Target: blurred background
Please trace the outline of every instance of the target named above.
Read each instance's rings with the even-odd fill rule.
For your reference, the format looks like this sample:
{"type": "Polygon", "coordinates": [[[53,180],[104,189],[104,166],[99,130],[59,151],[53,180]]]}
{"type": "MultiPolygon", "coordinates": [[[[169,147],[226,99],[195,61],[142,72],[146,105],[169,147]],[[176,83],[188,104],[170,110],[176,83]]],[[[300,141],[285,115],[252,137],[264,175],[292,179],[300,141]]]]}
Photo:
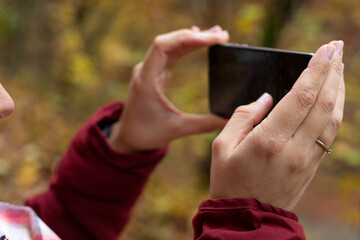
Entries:
{"type": "MultiPolygon", "coordinates": [[[[345,81],[347,94],[344,121],[333,146],[333,154],[325,158],[316,176],[295,210],[310,240],[329,239],[360,239],[360,22],[360,0],[262,0],[102,0],[0,0],[0,81],[12,96],[17,108],[11,117],[0,122],[0,200],[21,205],[27,197],[45,190],[57,163],[78,128],[100,106],[110,101],[125,100],[132,67],[144,57],[146,50],[156,35],[181,28],[188,28],[195,24],[203,29],[219,24],[230,33],[232,42],[310,52],[315,52],[320,45],[336,39],[344,40],[345,81]]],[[[122,238],[127,240],[144,239],[148,240],[165,239],[192,239],[191,221],[200,202],[209,198],[209,168],[211,143],[217,133],[185,138],[172,143],[166,158],[157,168],[138,204],[122,238]]],[[[175,70],[166,90],[167,95],[181,110],[198,113],[208,112],[207,85],[207,50],[203,49],[184,58],[175,70]]]]}

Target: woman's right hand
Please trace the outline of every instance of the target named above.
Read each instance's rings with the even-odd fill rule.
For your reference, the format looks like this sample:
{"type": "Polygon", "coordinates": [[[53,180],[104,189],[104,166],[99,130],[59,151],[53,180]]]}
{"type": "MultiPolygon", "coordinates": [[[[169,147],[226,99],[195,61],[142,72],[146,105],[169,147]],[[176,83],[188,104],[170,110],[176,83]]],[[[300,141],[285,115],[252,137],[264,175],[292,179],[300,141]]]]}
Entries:
{"type": "Polygon", "coordinates": [[[266,115],[272,106],[272,97],[266,93],[257,101],[237,109],[223,130],[213,143],[213,149],[210,190],[212,198],[255,198],[260,201],[288,210],[293,209],[314,175],[319,164],[326,152],[316,141],[321,140],[326,146],[330,146],[333,141],[342,121],[345,93],[342,58],[343,41],[334,41],[321,47],[315,54],[308,65],[291,90],[259,125],[257,125],[266,115]]]}

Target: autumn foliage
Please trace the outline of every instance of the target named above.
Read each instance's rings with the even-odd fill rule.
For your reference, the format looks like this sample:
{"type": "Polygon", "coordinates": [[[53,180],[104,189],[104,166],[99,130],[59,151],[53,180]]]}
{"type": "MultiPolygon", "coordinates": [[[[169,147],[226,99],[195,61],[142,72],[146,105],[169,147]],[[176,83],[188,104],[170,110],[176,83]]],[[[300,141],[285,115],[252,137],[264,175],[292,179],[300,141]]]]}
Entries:
{"type": "MultiPolygon", "coordinates": [[[[301,218],[309,239],[339,239],[332,231],[342,234],[342,229],[349,229],[349,236],[342,239],[357,239],[360,223],[360,36],[360,0],[271,1],[199,0],[69,0],[59,1],[37,0],[2,0],[0,4],[0,80],[15,101],[16,110],[12,116],[0,122],[0,201],[22,204],[27,197],[46,189],[57,162],[78,128],[98,107],[108,102],[126,99],[128,85],[132,67],[144,57],[147,48],[156,35],[181,28],[190,28],[193,24],[205,29],[218,24],[229,31],[232,42],[244,43],[310,52],[314,52],[319,46],[332,40],[341,39],[345,42],[344,56],[346,89],[347,93],[343,124],[333,145],[333,154],[325,158],[314,181],[296,210],[301,218]]],[[[200,202],[208,198],[208,181],[211,143],[217,133],[185,138],[174,142],[166,158],[156,170],[138,204],[123,239],[192,239],[191,220],[200,202]]],[[[166,88],[167,96],[182,110],[190,112],[208,112],[207,83],[207,63],[206,48],[187,57],[180,62],[166,88]]]]}

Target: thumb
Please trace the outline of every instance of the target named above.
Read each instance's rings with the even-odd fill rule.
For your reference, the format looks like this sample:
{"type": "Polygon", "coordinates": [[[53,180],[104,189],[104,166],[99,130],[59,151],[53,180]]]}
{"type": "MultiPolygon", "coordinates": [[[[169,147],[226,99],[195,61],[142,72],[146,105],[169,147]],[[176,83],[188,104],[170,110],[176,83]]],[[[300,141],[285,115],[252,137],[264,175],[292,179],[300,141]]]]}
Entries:
{"type": "Polygon", "coordinates": [[[231,151],[237,147],[243,140],[253,129],[254,125],[257,125],[265,116],[269,111],[272,105],[272,98],[270,94],[264,93],[258,100],[250,104],[241,106],[237,108],[223,130],[222,131],[219,136],[222,140],[222,141],[226,143],[226,147],[231,151]]]}
{"type": "Polygon", "coordinates": [[[184,114],[182,117],[181,123],[182,127],[181,136],[185,136],[193,134],[199,134],[204,133],[211,132],[215,130],[221,129],[226,125],[227,119],[222,118],[218,116],[211,114],[184,114]]]}

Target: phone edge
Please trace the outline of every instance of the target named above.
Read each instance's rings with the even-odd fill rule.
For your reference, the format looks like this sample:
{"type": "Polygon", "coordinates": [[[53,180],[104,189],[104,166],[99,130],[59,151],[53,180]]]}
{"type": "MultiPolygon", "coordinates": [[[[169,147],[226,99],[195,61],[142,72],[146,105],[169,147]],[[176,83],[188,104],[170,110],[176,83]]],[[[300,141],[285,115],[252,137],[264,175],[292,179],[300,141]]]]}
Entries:
{"type": "Polygon", "coordinates": [[[265,47],[253,46],[246,44],[242,44],[227,42],[229,43],[217,44],[212,46],[214,46],[218,45],[226,47],[231,47],[235,48],[248,49],[260,51],[270,51],[280,53],[284,53],[297,54],[313,56],[314,54],[315,53],[304,52],[298,51],[288,50],[273,48],[265,47]]]}

